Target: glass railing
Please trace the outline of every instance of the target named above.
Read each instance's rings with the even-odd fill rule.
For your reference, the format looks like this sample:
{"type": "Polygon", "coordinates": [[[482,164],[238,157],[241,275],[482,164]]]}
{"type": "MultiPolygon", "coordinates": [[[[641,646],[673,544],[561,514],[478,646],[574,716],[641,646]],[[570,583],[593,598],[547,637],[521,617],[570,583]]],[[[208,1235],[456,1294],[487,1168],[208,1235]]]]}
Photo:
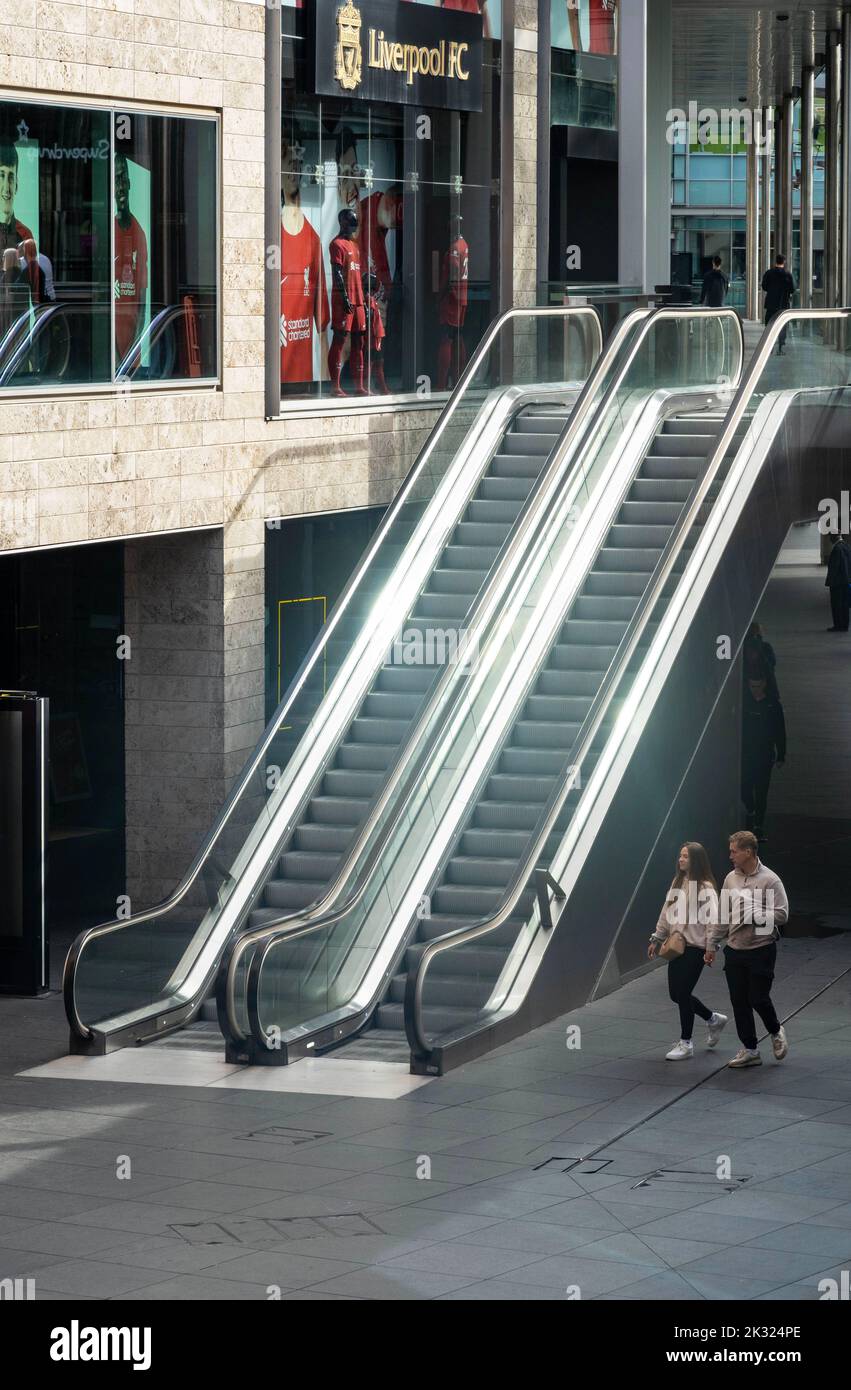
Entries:
{"type": "Polygon", "coordinates": [[[170,897],[155,908],[92,928],[76,939],[66,962],[64,985],[66,1011],[75,1037],[100,1046],[108,1032],[115,1039],[143,1038],[181,1025],[200,1004],[227,939],[251,905],[253,894],[275,861],[305,801],[393,642],[401,618],[410,611],[522,397],[564,401],[581,386],[602,349],[599,320],[590,308],[511,310],[494,323],[472,358],[394,502],[265,731],[195,859],[170,897]]]}
{"type": "MultiPolygon", "coordinates": [[[[529,834],[527,850],[519,857],[499,909],[479,922],[430,941],[406,981],[405,1026],[417,1071],[445,1070],[451,1050],[464,1051],[473,1035],[487,1033],[498,1046],[497,1022],[508,1022],[520,1010],[552,936],[552,892],[560,912],[569,909],[570,895],[581,869],[580,845],[589,843],[591,816],[601,816],[601,791],[623,737],[645,716],[641,704],[662,666],[675,653],[674,631],[681,605],[710,574],[710,550],[721,526],[725,500],[742,485],[730,466],[739,454],[770,442],[761,436],[778,428],[771,401],[783,392],[789,400],[830,399],[830,392],[851,384],[851,314],[847,311],[789,311],[770,323],[727,412],[716,443],[697,476],[581,726],[567,760],[567,775],[558,781],[529,834]],[[486,999],[457,1033],[446,1020],[439,976],[453,973],[453,953],[475,945],[487,958],[487,949],[508,921],[526,921],[497,976],[467,955],[466,971],[473,994],[477,985],[486,999]],[[546,877],[535,869],[545,854],[549,866],[546,877]],[[535,900],[530,912],[527,899],[534,882],[535,900]]],[[[600,942],[600,968],[610,941],[600,942]]],[[[609,783],[609,797],[615,796],[615,783],[609,783]]]]}
{"type": "Polygon", "coordinates": [[[633,474],[635,451],[650,444],[666,400],[687,401],[696,408],[717,401],[717,388],[739,378],[743,349],[740,322],[733,312],[663,310],[644,320],[600,378],[591,427],[579,437],[572,419],[553,454],[536,501],[534,546],[473,643],[476,668],[447,688],[447,703],[439,705],[406,774],[399,774],[405,789],[384,824],[373,824],[373,843],[350,873],[351,898],[335,911],[310,923],[270,924],[236,943],[228,967],[226,987],[220,987],[220,1015],[234,1038],[244,1037],[248,1026],[256,1047],[297,1051],[336,1040],[361,1025],[403,943],[450,826],[455,824],[491,752],[496,729],[509,714],[530,666],[530,654],[567,599],[599,532],[621,505],[622,479],[633,474]],[[237,969],[254,947],[247,978],[237,969]]]}

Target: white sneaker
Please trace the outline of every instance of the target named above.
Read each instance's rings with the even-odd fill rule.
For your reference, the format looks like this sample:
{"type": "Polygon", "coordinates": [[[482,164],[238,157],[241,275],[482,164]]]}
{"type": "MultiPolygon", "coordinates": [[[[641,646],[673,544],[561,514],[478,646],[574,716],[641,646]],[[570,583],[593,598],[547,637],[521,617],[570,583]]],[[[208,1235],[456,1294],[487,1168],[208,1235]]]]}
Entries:
{"type": "Polygon", "coordinates": [[[777,1034],[772,1036],[772,1045],[775,1059],[779,1061],[783,1060],[786,1056],[788,1052],[788,1043],[784,1028],[781,1026],[777,1034]]]}
{"type": "Polygon", "coordinates": [[[680,1039],[675,1045],[666,1055],[666,1060],[681,1060],[693,1057],[694,1053],[693,1042],[680,1039]]]}
{"type": "Polygon", "coordinates": [[[722,1014],[716,1011],[707,1022],[708,1032],[708,1039],[707,1044],[708,1048],[712,1049],[716,1047],[722,1032],[728,1021],[728,1016],[722,1014]]]}
{"type": "Polygon", "coordinates": [[[743,1047],[727,1065],[731,1068],[742,1068],[761,1065],[763,1061],[758,1050],[750,1050],[743,1047]]]}

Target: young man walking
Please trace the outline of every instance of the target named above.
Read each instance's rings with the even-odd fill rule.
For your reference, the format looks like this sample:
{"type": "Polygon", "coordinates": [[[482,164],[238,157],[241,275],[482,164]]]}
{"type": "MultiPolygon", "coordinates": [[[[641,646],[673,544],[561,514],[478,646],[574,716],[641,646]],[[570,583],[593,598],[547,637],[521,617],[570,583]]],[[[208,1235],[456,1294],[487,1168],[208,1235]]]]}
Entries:
{"type": "Polygon", "coordinates": [[[789,915],[787,895],[779,876],[762,864],[758,857],[758,841],[751,831],[739,831],[730,836],[730,858],[734,868],[723,883],[718,926],[708,939],[705,962],[713,964],[718,943],[727,935],[724,967],[741,1048],[729,1065],[732,1069],[762,1065],[762,1058],[758,1049],[754,1012],[758,1014],[771,1037],[774,1056],[780,1062],[788,1053],[788,1043],[770,996],[776,958],[776,940],[789,915]]]}
{"type": "MultiPolygon", "coordinates": [[[[764,320],[766,327],[774,316],[790,307],[795,291],[793,278],[786,269],[785,255],[778,253],[773,267],[767,270],[762,280],[762,289],[765,294],[764,320]]],[[[779,336],[778,345],[778,355],[782,355],[785,344],[787,330],[784,328],[779,336]]]]}

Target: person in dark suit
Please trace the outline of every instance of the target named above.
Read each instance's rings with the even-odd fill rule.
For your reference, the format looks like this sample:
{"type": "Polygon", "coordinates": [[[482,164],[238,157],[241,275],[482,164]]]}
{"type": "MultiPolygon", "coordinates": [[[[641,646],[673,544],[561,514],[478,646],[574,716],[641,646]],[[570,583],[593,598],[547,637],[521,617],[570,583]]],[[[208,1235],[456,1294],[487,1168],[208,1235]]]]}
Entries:
{"type": "MultiPolygon", "coordinates": [[[[780,312],[789,308],[795,291],[795,285],[792,277],[785,267],[785,256],[779,252],[775,259],[775,266],[765,272],[762,281],[762,289],[765,294],[764,321],[766,325],[780,312]]],[[[786,328],[780,334],[778,345],[778,355],[782,355],[786,337],[786,328]]]]}
{"type": "Polygon", "coordinates": [[[752,666],[750,670],[745,669],[742,715],[742,775],[741,792],[747,815],[747,825],[761,842],[765,839],[764,826],[769,788],[773,769],[784,765],[786,756],[786,732],[783,708],[767,667],[758,670],[752,666]]]}
{"type": "Polygon", "coordinates": [[[712,258],[712,267],[705,275],[703,279],[700,303],[709,307],[722,307],[725,303],[729,287],[729,281],[722,271],[722,259],[717,255],[712,258]]]}
{"type": "Polygon", "coordinates": [[[827,631],[849,632],[849,584],[851,584],[851,550],[846,537],[839,536],[834,539],[833,545],[828,561],[825,584],[829,589],[833,624],[827,631]]]}

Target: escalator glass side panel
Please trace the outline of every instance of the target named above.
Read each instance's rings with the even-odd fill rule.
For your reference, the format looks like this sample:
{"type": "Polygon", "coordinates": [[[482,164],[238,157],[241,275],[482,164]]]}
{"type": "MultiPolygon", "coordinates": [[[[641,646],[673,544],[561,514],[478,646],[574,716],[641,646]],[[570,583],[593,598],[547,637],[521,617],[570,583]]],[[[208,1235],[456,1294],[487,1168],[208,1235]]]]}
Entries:
{"type": "Polygon", "coordinates": [[[418,577],[434,568],[446,538],[469,503],[487,459],[488,440],[495,430],[494,417],[508,390],[532,383],[548,398],[562,403],[581,386],[601,348],[599,322],[591,309],[573,308],[560,311],[510,311],[490,329],[442,412],[383,523],[285,695],[183,879],[164,903],[90,930],[74,942],[65,970],[65,1004],[74,1035],[89,1041],[92,1031],[130,1029],[145,1037],[172,1024],[169,1010],[184,1011],[199,1006],[228,937],[240,926],[252,901],[259,858],[267,872],[294,825],[294,808],[317,777],[373,674],[381,668],[396,618],[407,610],[406,591],[416,594],[418,577]]]}
{"type": "MultiPolygon", "coordinates": [[[[576,644],[563,639],[572,592],[580,586],[606,533],[607,517],[614,526],[625,501],[621,498],[672,399],[700,408],[713,398],[717,382],[736,380],[741,366],[741,336],[734,314],[681,313],[649,324],[612,381],[577,460],[566,466],[544,522],[503,604],[501,617],[475,655],[475,668],[439,734],[430,763],[412,777],[404,804],[395,810],[378,855],[354,902],[305,934],[267,939],[253,966],[252,1033],[257,1043],[295,1029],[301,1037],[327,1026],[329,1016],[361,1013],[378,1002],[377,1024],[398,1033],[402,1026],[403,971],[417,960],[429,938],[478,919],[511,876],[512,857],[529,828],[528,813],[540,808],[569,751],[570,739],[589,703],[594,674],[604,668],[622,621],[581,620],[576,644]],[[529,683],[552,647],[556,684],[537,697],[548,726],[539,747],[531,721],[520,720],[519,747],[502,751],[500,732],[534,695],[529,683]],[[464,863],[449,863],[445,882],[441,852],[451,846],[450,826],[465,838],[464,863]],[[466,811],[490,788],[494,793],[480,823],[465,828],[466,811]],[[608,628],[603,637],[594,635],[601,623],[608,628]]],[[[468,977],[475,963],[466,958],[463,966],[468,977]]]]}

